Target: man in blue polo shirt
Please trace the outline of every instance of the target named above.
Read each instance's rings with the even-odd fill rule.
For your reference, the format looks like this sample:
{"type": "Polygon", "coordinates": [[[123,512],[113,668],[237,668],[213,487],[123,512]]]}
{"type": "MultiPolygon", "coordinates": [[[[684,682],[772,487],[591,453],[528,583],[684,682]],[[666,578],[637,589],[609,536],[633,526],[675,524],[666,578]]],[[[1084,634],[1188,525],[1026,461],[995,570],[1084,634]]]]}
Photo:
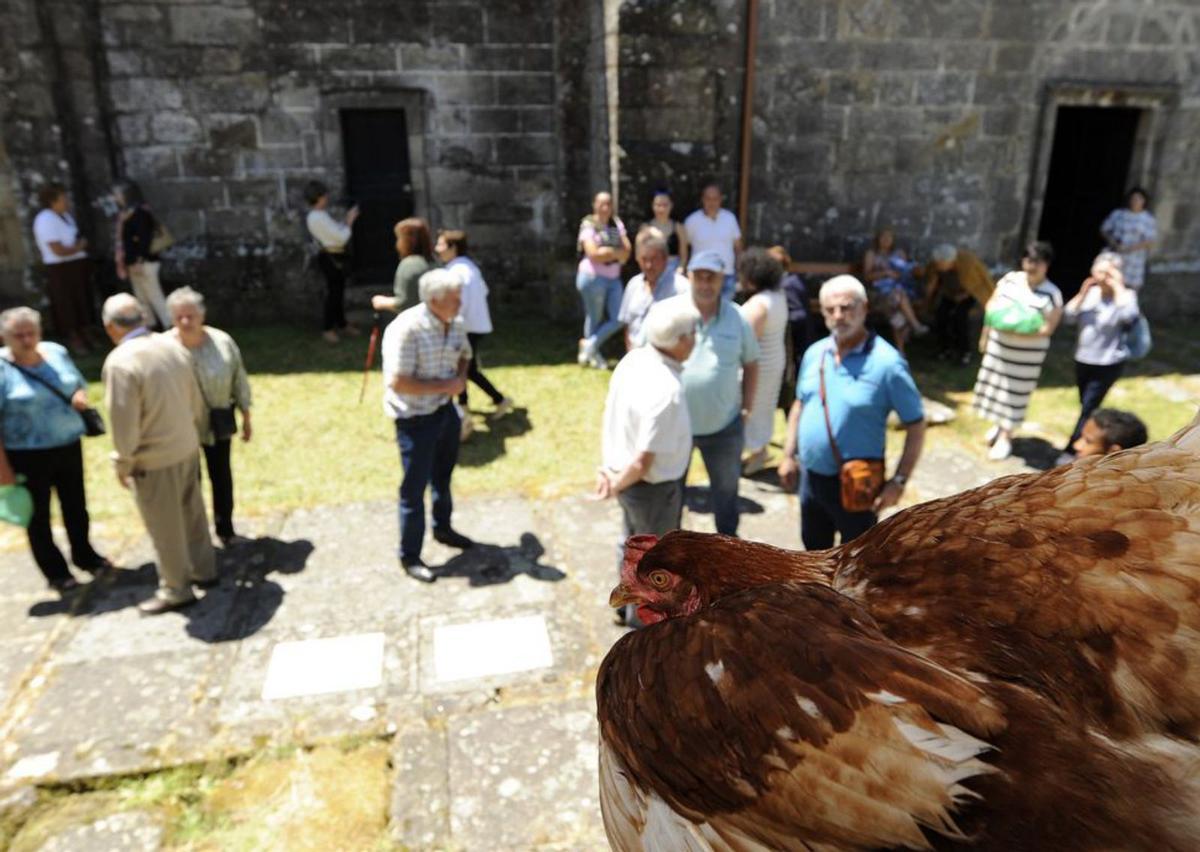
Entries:
{"type": "Polygon", "coordinates": [[[832,548],[836,531],[844,544],[876,524],[877,513],[897,503],[921,453],[925,430],[922,400],[903,357],[889,344],[866,329],[867,295],[861,281],[847,274],[828,280],[820,289],[820,305],[830,336],[809,346],[801,362],[795,402],[789,414],[784,456],[777,470],[785,488],[794,487],[797,473],[797,450],[799,446],[801,537],[807,551],[832,548]],[[830,428],[842,460],[884,458],[887,417],[894,409],[907,430],[904,449],[894,474],[883,486],[871,510],[852,512],[842,508],[838,457],[830,441],[830,428]],[[822,372],[825,380],[829,424],[827,428],[820,389],[822,372]]]}
{"type": "Polygon", "coordinates": [[[692,354],[684,364],[681,378],[689,413],[695,447],[699,449],[709,477],[711,500],[717,532],[734,537],[737,533],[739,515],[737,503],[743,441],[743,426],[756,386],[759,349],[753,330],[733,303],[721,297],[722,285],[728,271],[721,256],[712,250],[695,253],[689,264],[690,292],[673,298],[691,300],[701,317],[692,354]]]}

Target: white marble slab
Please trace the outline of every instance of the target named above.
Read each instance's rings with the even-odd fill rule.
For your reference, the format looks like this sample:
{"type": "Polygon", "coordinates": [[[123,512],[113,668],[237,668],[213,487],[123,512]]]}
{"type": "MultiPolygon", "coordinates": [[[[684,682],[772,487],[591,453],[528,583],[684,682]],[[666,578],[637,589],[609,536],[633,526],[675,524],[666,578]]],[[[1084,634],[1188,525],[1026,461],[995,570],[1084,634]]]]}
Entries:
{"type": "Polygon", "coordinates": [[[553,655],[545,621],[542,615],[526,616],[437,626],[434,631],[434,678],[441,683],[547,668],[553,666],[553,655]]]}
{"type": "Polygon", "coordinates": [[[271,700],[379,687],[382,681],[385,635],[380,632],[326,638],[280,642],[274,646],[263,687],[262,699],[271,700]]]}

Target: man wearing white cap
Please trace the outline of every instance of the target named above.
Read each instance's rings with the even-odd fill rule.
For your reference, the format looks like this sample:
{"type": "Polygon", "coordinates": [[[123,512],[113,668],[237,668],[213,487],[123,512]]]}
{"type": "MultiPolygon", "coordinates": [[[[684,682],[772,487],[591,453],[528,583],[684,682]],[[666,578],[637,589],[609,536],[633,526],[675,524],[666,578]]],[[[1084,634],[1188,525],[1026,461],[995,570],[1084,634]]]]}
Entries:
{"type": "Polygon", "coordinates": [[[729,270],[718,252],[704,251],[693,254],[689,264],[690,293],[665,300],[664,305],[681,299],[694,305],[701,317],[693,351],[684,365],[682,379],[691,422],[694,446],[699,449],[709,477],[711,501],[717,532],[733,536],[737,534],[739,515],[737,503],[743,441],[743,426],[757,384],[759,349],[755,334],[736,306],[722,297],[722,284],[729,270]]]}

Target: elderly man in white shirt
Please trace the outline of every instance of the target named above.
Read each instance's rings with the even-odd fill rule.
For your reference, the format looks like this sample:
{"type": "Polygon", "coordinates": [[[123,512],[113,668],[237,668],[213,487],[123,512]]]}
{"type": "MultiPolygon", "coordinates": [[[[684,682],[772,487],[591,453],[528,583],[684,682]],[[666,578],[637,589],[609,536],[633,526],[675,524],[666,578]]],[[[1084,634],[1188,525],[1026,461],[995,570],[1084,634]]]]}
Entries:
{"type": "Polygon", "coordinates": [[[726,271],[721,290],[721,299],[731,300],[735,293],[736,277],[733,273],[743,248],[742,234],[736,215],[722,207],[724,197],[720,186],[712,181],[703,187],[701,198],[702,207],[688,216],[684,224],[690,246],[691,257],[706,251],[714,251],[720,256],[726,271]]]}
{"type": "MultiPolygon", "coordinates": [[[[455,272],[463,282],[461,316],[472,351],[467,378],[488,395],[495,407],[495,416],[503,416],[512,410],[514,403],[494,386],[481,371],[479,364],[479,350],[485,336],[494,331],[487,301],[488,287],[477,264],[468,255],[467,233],[461,230],[439,230],[434,251],[446,269],[455,272]]],[[[458,397],[462,418],[461,440],[466,440],[473,430],[468,407],[468,394],[465,387],[458,397]]]]}
{"type": "MultiPolygon", "coordinates": [[[[622,508],[624,536],[618,546],[618,571],[623,557],[624,541],[631,535],[646,534],[662,535],[680,526],[683,500],[683,482],[692,450],[691,424],[680,377],[683,363],[692,352],[700,312],[687,300],[677,299],[656,303],[648,313],[643,328],[647,345],[628,352],[618,364],[611,379],[603,419],[602,466],[598,469],[595,493],[600,500],[615,497],[622,508]]],[[[636,614],[624,608],[617,613],[620,623],[641,626],[636,614]]]]}
{"type": "Polygon", "coordinates": [[[458,457],[461,422],[451,399],[464,389],[471,350],[460,315],[462,282],[454,272],[434,268],[419,278],[420,304],[404,311],[385,329],[381,347],[385,387],[384,414],[393,419],[404,473],[400,488],[400,562],[407,575],[422,582],[433,582],[437,577],[420,557],[425,529],[424,492],[431,485],[434,540],[464,550],[474,543],[451,527],[452,499],[449,482],[458,457]]]}
{"type": "Polygon", "coordinates": [[[319,181],[311,181],[305,186],[304,195],[311,208],[306,217],[306,227],[312,238],[321,248],[317,256],[317,263],[326,281],[326,293],[323,316],[323,338],[332,345],[339,340],[338,331],[356,335],[358,329],[347,323],[344,311],[344,293],[346,280],[349,272],[346,250],[352,235],[352,228],[359,214],[358,206],[354,206],[346,213],[344,223],[337,222],[327,211],[328,199],[328,188],[319,181]]]}

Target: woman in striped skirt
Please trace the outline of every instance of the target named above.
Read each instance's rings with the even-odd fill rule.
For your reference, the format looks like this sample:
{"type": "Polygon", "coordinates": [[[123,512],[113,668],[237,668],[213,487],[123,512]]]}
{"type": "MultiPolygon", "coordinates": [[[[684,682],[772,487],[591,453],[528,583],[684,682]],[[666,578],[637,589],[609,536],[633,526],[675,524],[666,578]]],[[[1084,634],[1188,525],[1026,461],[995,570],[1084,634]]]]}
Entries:
{"type": "Polygon", "coordinates": [[[1010,272],[1001,279],[986,308],[988,315],[1017,303],[1042,316],[1041,327],[1030,333],[1000,330],[985,324],[980,344],[983,358],[974,389],[973,409],[994,424],[987,434],[990,460],[1002,460],[1012,454],[1012,432],[1024,421],[1029,400],[1037,384],[1050,343],[1050,338],[1062,318],[1063,302],[1061,291],[1045,277],[1054,252],[1047,242],[1032,242],[1027,246],[1021,262],[1022,270],[1010,272]]]}

